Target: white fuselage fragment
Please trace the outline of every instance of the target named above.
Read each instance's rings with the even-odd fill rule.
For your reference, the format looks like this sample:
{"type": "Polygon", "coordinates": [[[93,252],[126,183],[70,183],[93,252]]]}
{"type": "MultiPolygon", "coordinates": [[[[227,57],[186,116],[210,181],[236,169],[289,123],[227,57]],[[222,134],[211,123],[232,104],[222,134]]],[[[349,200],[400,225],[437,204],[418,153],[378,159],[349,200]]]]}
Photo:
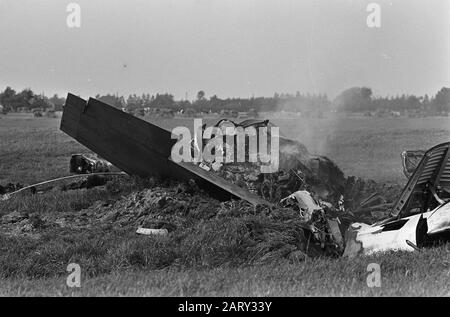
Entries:
{"type": "Polygon", "coordinates": [[[353,235],[350,239],[355,241],[347,241],[348,246],[352,245],[352,248],[349,247],[344,254],[351,257],[359,253],[368,255],[379,252],[394,251],[414,251],[414,247],[406,242],[409,241],[415,245],[417,244],[416,237],[416,231],[421,215],[427,222],[427,235],[432,235],[441,233],[450,229],[450,201],[430,211],[425,213],[415,215],[388,223],[379,225],[379,224],[370,225],[362,223],[353,223],[348,230],[353,231],[353,235]],[[397,222],[399,228],[391,229],[388,228],[397,222]],[[357,248],[353,247],[356,244],[360,246],[357,248]]]}

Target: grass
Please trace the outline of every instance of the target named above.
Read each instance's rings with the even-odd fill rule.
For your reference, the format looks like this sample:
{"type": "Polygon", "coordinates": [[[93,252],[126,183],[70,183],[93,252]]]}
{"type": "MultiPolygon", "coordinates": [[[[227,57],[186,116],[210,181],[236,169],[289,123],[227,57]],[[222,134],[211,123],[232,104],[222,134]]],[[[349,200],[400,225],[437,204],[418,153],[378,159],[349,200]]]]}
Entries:
{"type": "Polygon", "coordinates": [[[449,247],[443,247],[430,249],[417,253],[397,253],[358,258],[351,260],[341,258],[333,260],[327,258],[311,259],[297,264],[285,263],[237,268],[223,267],[209,270],[183,269],[172,268],[168,269],[145,271],[139,269],[118,271],[92,278],[85,276],[82,270],[81,288],[69,288],[66,284],[66,275],[56,277],[32,279],[14,279],[0,280],[0,296],[9,295],[32,296],[44,295],[49,296],[251,296],[418,296],[450,296],[450,280],[449,247]],[[367,280],[370,273],[366,269],[370,263],[380,264],[381,287],[368,287],[367,280]]]}
{"type": "Polygon", "coordinates": [[[59,120],[50,118],[34,118],[27,114],[22,115],[0,115],[0,184],[4,184],[9,182],[18,183],[29,184],[52,178],[68,175],[69,170],[68,166],[71,154],[82,152],[91,152],[63,133],[59,131],[59,120]]]}
{"type": "MultiPolygon", "coordinates": [[[[233,223],[208,223],[207,231],[200,222],[196,228],[205,235],[195,236],[179,245],[169,245],[170,241],[137,236],[131,228],[113,229],[104,227],[76,230],[49,228],[38,237],[0,235],[0,295],[159,295],[190,296],[204,295],[237,296],[304,296],[323,295],[336,296],[359,295],[367,296],[394,295],[443,296],[450,292],[449,246],[425,250],[419,253],[399,253],[357,258],[353,260],[321,258],[297,263],[285,262],[247,266],[238,261],[252,254],[238,253],[240,241],[222,241],[215,238],[228,230],[232,239],[233,223]],[[82,289],[71,289],[66,286],[66,266],[73,261],[82,266],[82,289]],[[377,263],[381,265],[382,288],[369,288],[366,283],[368,263],[377,263]],[[221,258],[229,258],[237,261],[217,261],[221,258]],[[201,250],[203,245],[209,245],[209,250],[201,250]]],[[[282,132],[305,143],[312,152],[329,156],[348,174],[373,178],[379,181],[405,182],[401,171],[400,152],[404,149],[422,149],[450,139],[450,118],[399,119],[383,118],[335,118],[327,119],[273,120],[283,127],[282,132]]],[[[0,117],[0,185],[9,182],[28,184],[68,174],[69,154],[89,151],[58,130],[60,120],[8,114],[0,117]]],[[[69,211],[76,213],[100,200],[116,199],[137,187],[123,185],[117,193],[106,189],[83,190],[66,192],[55,191],[33,196],[22,195],[0,204],[0,215],[16,211],[50,216],[69,211]]],[[[164,119],[154,122],[170,129],[178,125],[193,125],[188,119],[164,119]]]]}

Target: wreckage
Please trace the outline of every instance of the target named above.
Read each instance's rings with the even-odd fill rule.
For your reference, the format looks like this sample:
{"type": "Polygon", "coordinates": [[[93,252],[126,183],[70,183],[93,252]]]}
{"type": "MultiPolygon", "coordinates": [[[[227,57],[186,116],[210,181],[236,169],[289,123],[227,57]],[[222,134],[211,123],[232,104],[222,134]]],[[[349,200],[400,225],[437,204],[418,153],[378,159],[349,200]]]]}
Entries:
{"type": "Polygon", "coordinates": [[[426,151],[420,150],[409,150],[401,152],[401,155],[404,175],[409,179],[414,172],[416,170],[417,166],[424,155],[426,151]]]}
{"type": "MultiPolygon", "coordinates": [[[[172,148],[176,141],[168,131],[92,98],[87,101],[69,93],[66,100],[60,129],[100,156],[102,160],[75,154],[70,163],[72,173],[88,173],[111,170],[115,167],[129,174],[144,177],[155,176],[188,182],[194,180],[197,185],[219,200],[242,199],[255,206],[262,205],[272,208],[288,208],[298,213],[298,218],[318,246],[329,253],[348,256],[391,250],[414,250],[447,238],[450,227],[448,198],[450,185],[449,144],[441,144],[422,154],[417,169],[412,173],[415,160],[411,160],[404,170],[410,178],[406,187],[395,202],[392,197],[397,196],[394,190],[384,189],[386,195],[379,195],[380,186],[373,182],[353,177],[345,177],[341,170],[327,157],[311,155],[302,144],[280,135],[279,144],[280,152],[279,171],[272,173],[260,173],[258,163],[237,163],[217,164],[209,162],[191,163],[173,161],[170,157],[172,148]],[[372,223],[376,213],[378,222],[372,223]],[[346,232],[344,241],[342,232],[346,232]]],[[[225,119],[215,125],[220,128],[228,126],[270,126],[269,120],[248,120],[238,123],[225,119]]],[[[404,154],[404,160],[413,156],[404,154]]]]}
{"type": "Polygon", "coordinates": [[[176,141],[171,138],[171,132],[135,117],[120,110],[92,98],[86,101],[72,94],[68,94],[61,121],[60,129],[121,170],[129,174],[143,177],[154,176],[166,177],[186,181],[193,180],[201,187],[207,187],[213,196],[223,200],[234,198],[244,199],[254,204],[262,204],[267,203],[263,199],[244,191],[239,187],[227,182],[220,178],[207,172],[196,165],[183,162],[177,163],[170,160],[171,150],[176,141]]]}
{"type": "Polygon", "coordinates": [[[403,152],[402,156],[405,173],[409,178],[408,182],[391,210],[390,217],[380,222],[370,225],[359,223],[352,224],[346,234],[346,247],[344,255],[351,257],[359,253],[371,254],[376,252],[398,250],[412,251],[441,242],[450,240],[450,141],[436,146],[425,152],[421,151],[415,151],[403,152]],[[415,167],[414,160],[417,161],[417,156],[421,157],[419,162],[415,167]],[[407,158],[413,156],[413,162],[407,158]]]}

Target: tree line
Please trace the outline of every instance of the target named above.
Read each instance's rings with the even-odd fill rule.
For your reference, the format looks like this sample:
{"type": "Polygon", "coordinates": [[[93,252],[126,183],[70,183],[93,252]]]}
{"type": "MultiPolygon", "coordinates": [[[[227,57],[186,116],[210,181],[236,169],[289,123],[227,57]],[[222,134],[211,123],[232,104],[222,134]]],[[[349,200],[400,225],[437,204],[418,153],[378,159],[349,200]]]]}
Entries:
{"type": "Polygon", "coordinates": [[[344,91],[334,100],[333,105],[334,109],[337,110],[351,112],[368,112],[385,111],[408,112],[415,112],[441,114],[450,112],[450,88],[444,87],[439,90],[431,99],[428,95],[421,96],[409,95],[404,94],[400,96],[390,97],[385,97],[373,96],[371,88],[363,87],[354,87],[344,91]]]}
{"type": "Polygon", "coordinates": [[[61,98],[54,94],[54,96],[50,98],[46,97],[43,93],[38,95],[29,88],[27,88],[17,93],[15,90],[8,86],[4,91],[0,93],[0,104],[3,112],[7,112],[11,111],[15,112],[21,110],[45,109],[49,109],[57,111],[62,109],[65,102],[65,98],[61,98]]]}
{"type": "MultiPolygon", "coordinates": [[[[203,90],[198,91],[195,100],[175,100],[174,96],[168,93],[144,94],[140,95],[132,94],[126,98],[117,94],[96,95],[95,98],[118,108],[133,112],[142,109],[168,109],[172,111],[218,113],[225,111],[246,112],[281,111],[300,112],[304,113],[333,111],[340,112],[383,112],[390,111],[401,112],[446,113],[450,112],[450,88],[444,87],[431,97],[427,95],[423,96],[407,95],[385,97],[373,96],[371,89],[366,87],[353,87],[343,91],[334,100],[330,100],[326,94],[303,94],[298,91],[294,94],[276,93],[271,97],[229,98],[223,99],[214,95],[208,98],[203,90]]],[[[37,94],[28,88],[18,92],[7,86],[4,91],[0,93],[0,104],[5,112],[9,111],[30,110],[38,108],[45,109],[62,110],[65,101],[65,97],[60,97],[56,94],[49,98],[42,94],[37,94]]]]}

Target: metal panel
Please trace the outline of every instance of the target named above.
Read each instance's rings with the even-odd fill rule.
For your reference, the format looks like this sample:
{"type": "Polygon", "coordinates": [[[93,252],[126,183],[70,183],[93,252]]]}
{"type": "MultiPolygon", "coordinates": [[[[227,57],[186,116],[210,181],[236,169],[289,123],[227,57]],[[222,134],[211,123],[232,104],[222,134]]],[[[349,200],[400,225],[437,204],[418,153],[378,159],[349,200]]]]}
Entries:
{"type": "Polygon", "coordinates": [[[445,186],[449,180],[448,170],[450,170],[449,153],[450,142],[446,142],[438,145],[426,151],[424,155],[419,163],[417,168],[410,178],[406,186],[391,211],[391,216],[396,217],[401,215],[413,192],[422,190],[424,185],[431,183],[431,185],[438,186],[438,185],[445,186]]]}
{"type": "Polygon", "coordinates": [[[177,140],[171,138],[171,132],[135,117],[100,101],[91,98],[88,102],[72,94],[68,94],[64,108],[60,129],[77,140],[91,150],[129,174],[145,177],[153,175],[185,181],[192,179],[200,186],[217,198],[223,200],[234,198],[244,199],[253,204],[269,204],[268,202],[256,195],[200,168],[192,163],[176,163],[170,160],[171,149],[177,140]]]}

